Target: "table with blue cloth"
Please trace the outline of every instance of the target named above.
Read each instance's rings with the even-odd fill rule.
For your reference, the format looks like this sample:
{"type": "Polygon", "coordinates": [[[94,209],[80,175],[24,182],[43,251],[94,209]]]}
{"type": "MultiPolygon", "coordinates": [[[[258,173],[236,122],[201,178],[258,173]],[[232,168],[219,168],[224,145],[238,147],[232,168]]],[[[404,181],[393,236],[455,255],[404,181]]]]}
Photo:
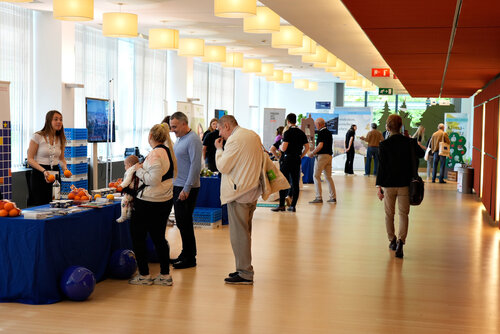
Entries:
{"type": "Polygon", "coordinates": [[[314,166],[315,158],[311,158],[306,156],[304,156],[301,161],[302,173],[304,174],[302,179],[303,183],[314,183],[313,175],[314,173],[314,166]]]}
{"type": "Polygon", "coordinates": [[[57,302],[63,299],[59,286],[61,276],[68,267],[74,265],[86,267],[93,272],[97,281],[102,281],[105,277],[108,261],[113,251],[122,248],[131,249],[131,241],[128,222],[119,224],[115,221],[120,215],[120,202],[101,208],[88,210],[63,216],[59,216],[45,219],[25,219],[21,217],[10,217],[0,218],[0,302],[17,302],[31,304],[48,304],[57,302]]]}
{"type": "Polygon", "coordinates": [[[197,199],[196,207],[215,208],[222,208],[222,225],[228,225],[227,209],[227,205],[221,206],[220,196],[220,192],[221,180],[220,176],[214,176],[210,177],[200,177],[200,188],[197,199]]]}

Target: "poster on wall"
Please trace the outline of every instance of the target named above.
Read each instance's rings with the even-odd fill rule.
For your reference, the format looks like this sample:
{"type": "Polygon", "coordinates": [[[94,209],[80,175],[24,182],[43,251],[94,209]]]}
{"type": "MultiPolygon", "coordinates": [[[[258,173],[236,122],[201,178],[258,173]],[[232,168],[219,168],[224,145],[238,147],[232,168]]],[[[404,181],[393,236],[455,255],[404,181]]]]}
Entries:
{"type": "Polygon", "coordinates": [[[284,126],[285,122],[286,113],[286,109],[282,108],[264,108],[263,121],[263,139],[262,137],[263,144],[266,149],[269,149],[274,142],[274,140],[276,137],[276,129],[280,126],[284,126]]]}
{"type": "Polygon", "coordinates": [[[4,199],[12,200],[12,186],[11,163],[11,133],[10,110],[10,98],[9,94],[10,84],[9,82],[0,81],[0,119],[1,123],[0,138],[0,154],[2,162],[0,166],[0,191],[4,199]]]}
{"type": "Polygon", "coordinates": [[[192,130],[199,135],[201,139],[205,130],[204,128],[205,124],[204,110],[204,106],[199,104],[195,104],[190,102],[185,102],[177,101],[177,111],[180,111],[187,115],[189,121],[189,125],[192,130]]]}
{"type": "Polygon", "coordinates": [[[327,129],[333,134],[331,135],[337,135],[338,133],[338,129],[339,115],[334,113],[309,113],[310,118],[311,117],[315,120],[318,118],[323,118],[325,121],[327,129]]]}

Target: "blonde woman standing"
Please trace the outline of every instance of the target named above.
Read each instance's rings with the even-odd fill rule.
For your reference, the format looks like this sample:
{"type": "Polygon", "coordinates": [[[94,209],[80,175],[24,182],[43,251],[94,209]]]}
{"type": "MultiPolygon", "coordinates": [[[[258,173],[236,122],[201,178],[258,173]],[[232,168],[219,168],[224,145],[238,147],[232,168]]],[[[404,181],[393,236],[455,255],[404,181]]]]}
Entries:
{"type": "Polygon", "coordinates": [[[172,142],[169,135],[169,128],[167,124],[157,124],[150,130],[148,141],[153,150],[148,155],[143,164],[139,165],[136,174],[139,180],[137,196],[134,200],[134,209],[132,213],[130,227],[133,245],[133,249],[135,253],[138,266],[139,274],[129,280],[129,284],[140,285],[150,285],[154,284],[168,286],[173,284],[169,266],[169,255],[170,251],[168,242],[165,238],[165,231],[167,222],[165,218],[169,216],[173,203],[173,179],[177,173],[177,169],[172,142]],[[148,231],[153,242],[160,261],[160,274],[153,280],[149,272],[146,239],[148,231]]]}

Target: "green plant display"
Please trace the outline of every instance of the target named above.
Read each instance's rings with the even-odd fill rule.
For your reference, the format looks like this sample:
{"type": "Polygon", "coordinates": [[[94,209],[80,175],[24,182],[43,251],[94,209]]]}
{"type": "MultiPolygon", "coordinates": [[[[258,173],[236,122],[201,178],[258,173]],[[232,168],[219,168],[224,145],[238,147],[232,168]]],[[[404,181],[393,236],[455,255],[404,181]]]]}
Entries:
{"type": "Polygon", "coordinates": [[[466,146],[466,138],[455,132],[452,132],[449,136],[451,142],[450,147],[450,156],[446,162],[448,168],[452,169],[457,164],[464,164],[464,156],[467,151],[466,146]]]}

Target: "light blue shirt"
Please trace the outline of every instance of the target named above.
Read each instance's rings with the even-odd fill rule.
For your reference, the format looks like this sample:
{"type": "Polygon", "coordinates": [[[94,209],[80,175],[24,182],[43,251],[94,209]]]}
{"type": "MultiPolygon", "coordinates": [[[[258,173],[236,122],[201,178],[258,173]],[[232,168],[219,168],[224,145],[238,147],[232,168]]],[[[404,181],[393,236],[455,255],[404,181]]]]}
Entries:
{"type": "Polygon", "coordinates": [[[174,151],[177,161],[177,176],[174,180],[173,185],[179,187],[183,187],[183,191],[189,193],[192,188],[200,188],[200,182],[201,161],[202,149],[202,143],[199,137],[192,130],[185,135],[178,138],[174,146],[174,151]]]}

